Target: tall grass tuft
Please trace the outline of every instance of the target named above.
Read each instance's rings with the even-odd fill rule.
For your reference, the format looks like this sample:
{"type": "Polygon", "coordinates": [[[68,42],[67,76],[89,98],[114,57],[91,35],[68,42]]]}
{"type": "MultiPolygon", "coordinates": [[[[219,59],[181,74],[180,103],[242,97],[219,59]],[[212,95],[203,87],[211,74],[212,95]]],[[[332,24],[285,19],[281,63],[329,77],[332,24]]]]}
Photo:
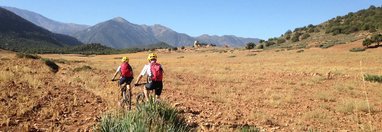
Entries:
{"type": "Polygon", "coordinates": [[[110,113],[104,116],[96,129],[103,132],[116,131],[135,131],[139,132],[154,131],[163,131],[176,132],[191,131],[191,129],[186,123],[184,119],[178,113],[176,109],[172,108],[166,103],[158,103],[151,99],[150,101],[145,103],[141,105],[139,110],[127,112],[118,112],[110,113]]]}
{"type": "Polygon", "coordinates": [[[376,75],[368,74],[364,74],[364,78],[366,81],[375,82],[382,83],[382,75],[376,75]]]}
{"type": "Polygon", "coordinates": [[[93,68],[89,66],[85,65],[83,66],[74,68],[73,71],[75,72],[86,71],[94,69],[93,68]]]}

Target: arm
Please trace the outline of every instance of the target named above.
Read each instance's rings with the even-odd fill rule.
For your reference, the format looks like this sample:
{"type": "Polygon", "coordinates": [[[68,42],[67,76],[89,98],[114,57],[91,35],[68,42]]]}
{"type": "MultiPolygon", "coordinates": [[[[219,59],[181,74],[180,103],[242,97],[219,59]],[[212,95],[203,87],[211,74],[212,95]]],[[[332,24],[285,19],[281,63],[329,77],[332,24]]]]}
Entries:
{"type": "Polygon", "coordinates": [[[112,82],[114,80],[117,75],[120,71],[120,67],[118,67],[112,79],[112,82]]]}
{"type": "Polygon", "coordinates": [[[135,84],[138,84],[140,80],[141,80],[143,76],[141,75],[139,75],[137,80],[136,80],[135,84]]]}
{"type": "Polygon", "coordinates": [[[116,71],[112,79],[113,81],[118,73],[118,70],[117,73],[116,71]]]}
{"type": "Polygon", "coordinates": [[[139,82],[146,73],[147,71],[147,66],[144,66],[141,72],[137,78],[136,82],[134,83],[136,84],[140,83],[139,82]]]}

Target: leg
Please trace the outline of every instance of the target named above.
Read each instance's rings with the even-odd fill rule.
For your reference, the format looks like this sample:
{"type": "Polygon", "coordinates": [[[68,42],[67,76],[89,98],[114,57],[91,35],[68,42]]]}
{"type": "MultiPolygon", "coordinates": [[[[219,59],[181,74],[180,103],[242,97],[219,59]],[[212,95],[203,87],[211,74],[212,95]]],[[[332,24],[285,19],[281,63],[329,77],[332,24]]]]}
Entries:
{"type": "Polygon", "coordinates": [[[149,101],[149,97],[148,99],[149,95],[148,91],[145,86],[143,88],[143,93],[144,91],[145,98],[147,102],[149,101]]]}
{"type": "Polygon", "coordinates": [[[163,87],[163,83],[161,82],[156,82],[155,96],[158,101],[160,98],[160,96],[162,92],[163,87]]]}

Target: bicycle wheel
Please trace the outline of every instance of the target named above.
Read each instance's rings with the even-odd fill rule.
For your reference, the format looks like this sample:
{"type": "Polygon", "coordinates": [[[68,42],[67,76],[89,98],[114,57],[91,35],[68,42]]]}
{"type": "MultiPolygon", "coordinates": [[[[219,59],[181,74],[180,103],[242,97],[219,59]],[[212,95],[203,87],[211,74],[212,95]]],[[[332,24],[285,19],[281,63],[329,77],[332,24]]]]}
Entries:
{"type": "Polygon", "coordinates": [[[131,92],[127,92],[126,94],[126,91],[123,91],[123,97],[121,105],[122,108],[129,110],[131,110],[131,101],[132,103],[131,98],[131,92]]]}
{"type": "Polygon", "coordinates": [[[136,106],[139,111],[141,107],[141,104],[142,106],[145,101],[145,97],[144,93],[139,93],[136,98],[136,106]]]}

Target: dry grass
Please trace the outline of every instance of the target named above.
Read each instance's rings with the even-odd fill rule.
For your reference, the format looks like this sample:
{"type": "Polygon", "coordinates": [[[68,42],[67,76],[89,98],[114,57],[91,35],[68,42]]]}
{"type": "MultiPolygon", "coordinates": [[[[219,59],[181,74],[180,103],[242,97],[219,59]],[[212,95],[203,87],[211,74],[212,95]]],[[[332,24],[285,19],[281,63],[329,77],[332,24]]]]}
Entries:
{"type": "MultiPolygon", "coordinates": [[[[340,47],[345,45],[324,49],[315,48],[305,49],[303,53],[297,53],[293,50],[279,52],[269,51],[257,52],[255,56],[250,50],[229,52],[225,49],[208,50],[204,49],[200,52],[186,52],[158,53],[159,57],[158,61],[163,65],[165,70],[163,99],[173,104],[180,104],[178,109],[185,109],[185,116],[191,121],[196,122],[200,125],[206,124],[229,131],[233,130],[232,126],[238,126],[246,124],[254,126],[259,126],[263,129],[270,131],[274,129],[282,131],[306,131],[311,128],[327,131],[337,131],[341,130],[356,131],[368,130],[367,126],[355,125],[352,114],[364,115],[369,114],[365,99],[362,80],[360,76],[362,72],[382,75],[382,61],[380,57],[381,49],[374,49],[363,52],[353,53],[348,51],[349,47],[340,47]],[[330,71],[333,75],[330,79],[325,75],[330,71]],[[362,71],[359,65],[361,60],[363,64],[362,71]]],[[[119,92],[116,82],[109,81],[120,63],[119,57],[128,56],[136,77],[147,62],[145,58],[148,52],[130,54],[84,57],[73,55],[40,55],[45,58],[62,59],[69,61],[81,61],[81,63],[60,64],[59,78],[67,85],[76,86],[88,90],[104,99],[108,109],[114,109],[119,98],[119,92]],[[74,72],[73,69],[85,65],[89,66],[93,69],[74,72]]],[[[380,112],[382,100],[381,84],[366,82],[366,88],[372,112],[372,118],[365,116],[357,117],[357,124],[367,124],[371,119],[373,128],[382,129],[379,122],[382,116],[380,112]]],[[[44,82],[38,82],[32,78],[40,79],[42,76],[27,74],[27,82],[35,88],[44,87],[44,82]]],[[[0,80],[15,80],[17,74],[1,69],[0,80]]],[[[77,106],[81,105],[80,95],[72,96],[68,105],[77,106]]],[[[39,72],[39,69],[10,66],[11,70],[19,70],[25,72],[39,72]]],[[[59,116],[54,111],[45,110],[46,115],[52,118],[59,116]]],[[[142,89],[133,88],[133,96],[142,89]]],[[[3,117],[2,122],[7,124],[7,118],[3,117]]]]}

